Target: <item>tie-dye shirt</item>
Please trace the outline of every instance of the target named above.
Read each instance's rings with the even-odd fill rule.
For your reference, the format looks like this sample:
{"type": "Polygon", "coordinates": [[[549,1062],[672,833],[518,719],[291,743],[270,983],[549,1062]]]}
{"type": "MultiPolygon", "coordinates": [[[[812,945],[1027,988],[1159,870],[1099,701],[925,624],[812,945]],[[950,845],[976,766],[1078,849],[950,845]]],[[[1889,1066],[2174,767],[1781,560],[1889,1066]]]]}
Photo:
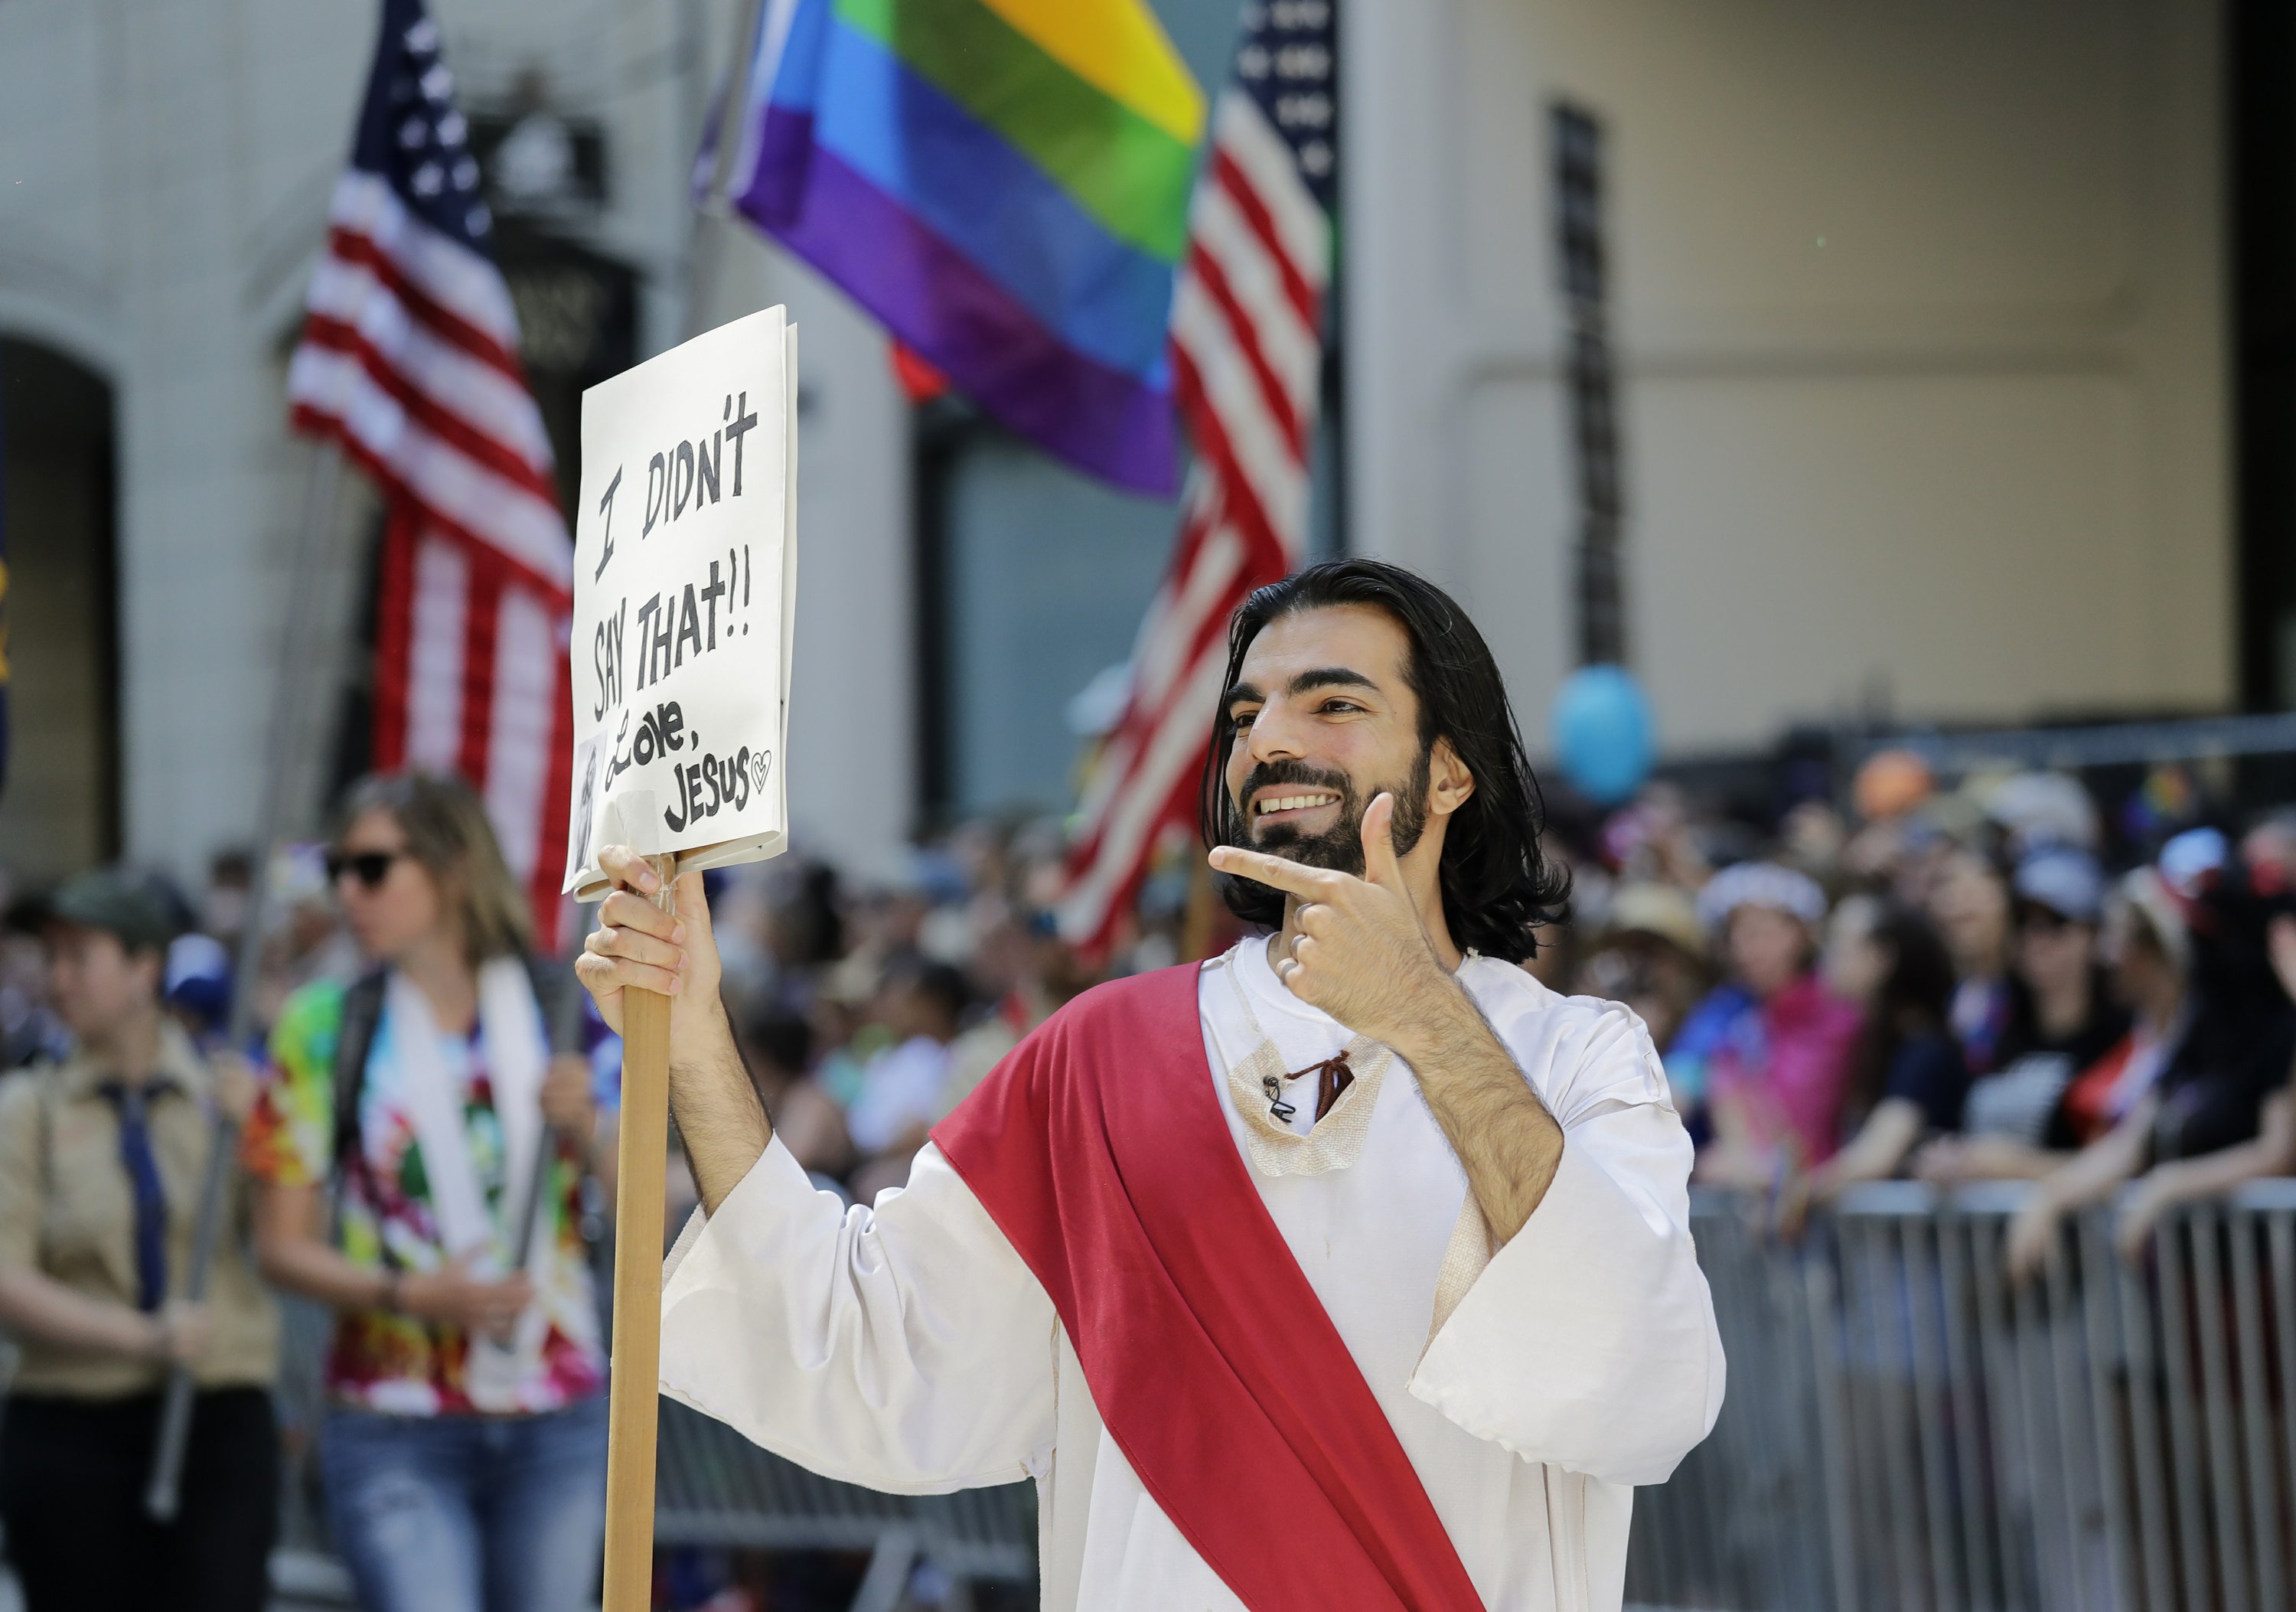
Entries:
{"type": "MultiPolygon", "coordinates": [[[[359,1146],[338,1192],[340,1248],[352,1261],[372,1269],[391,1263],[410,1273],[434,1271],[446,1262],[398,1059],[391,1056],[391,1019],[385,1014],[371,1046],[360,1100],[359,1146]]],[[[287,1000],[273,1036],[259,1098],[246,1130],[245,1164],[253,1178],[283,1185],[327,1185],[332,1169],[334,1058],[348,988],[341,982],[322,981],[299,990],[287,1000]]],[[[470,1338],[461,1328],[378,1310],[339,1314],[324,1369],[324,1387],[336,1402],[396,1415],[471,1414],[476,1411],[465,1385],[470,1338]]],[[[579,1224],[580,1168],[562,1154],[554,1159],[542,1212],[552,1220],[553,1255],[536,1274],[537,1304],[548,1323],[539,1359],[517,1385],[510,1409],[531,1412],[555,1410],[603,1388],[605,1367],[595,1297],[579,1224]]],[[[504,1139],[476,1032],[440,1036],[445,1068],[461,1090],[472,1162],[489,1211],[501,1220],[505,1170],[504,1139]]]]}

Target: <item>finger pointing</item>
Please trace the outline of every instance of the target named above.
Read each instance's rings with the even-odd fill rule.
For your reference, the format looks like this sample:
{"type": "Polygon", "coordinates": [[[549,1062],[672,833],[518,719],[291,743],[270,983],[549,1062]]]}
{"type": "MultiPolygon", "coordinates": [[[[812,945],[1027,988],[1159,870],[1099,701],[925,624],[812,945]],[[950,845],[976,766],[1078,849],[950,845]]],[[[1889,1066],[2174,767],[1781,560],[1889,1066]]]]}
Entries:
{"type": "Polygon", "coordinates": [[[1262,852],[1225,845],[1210,852],[1210,864],[1215,870],[1253,880],[1299,897],[1326,900],[1338,876],[1262,852]]]}

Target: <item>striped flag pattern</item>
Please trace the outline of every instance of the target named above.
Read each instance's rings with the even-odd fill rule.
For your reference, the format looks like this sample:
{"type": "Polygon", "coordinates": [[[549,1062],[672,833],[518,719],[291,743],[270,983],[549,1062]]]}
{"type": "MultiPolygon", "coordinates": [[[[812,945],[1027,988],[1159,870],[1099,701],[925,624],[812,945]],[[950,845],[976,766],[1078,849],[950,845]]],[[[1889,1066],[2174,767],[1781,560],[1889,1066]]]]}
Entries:
{"type": "Polygon", "coordinates": [[[1306,549],[1309,464],[1322,358],[1321,323],[1331,261],[1335,171],[1334,22],[1332,0],[1251,0],[1232,77],[1214,108],[1210,146],[1193,197],[1188,250],[1175,289],[1169,344],[1177,406],[1195,450],[1176,550],[1136,642],[1128,704],[1086,786],[1062,917],[1063,933],[1090,954],[1108,949],[1164,835],[1192,825],[1204,750],[1221,690],[1229,621],[1247,594],[1297,567],[1306,549]]]}
{"type": "Polygon", "coordinates": [[[570,793],[571,712],[568,662],[573,548],[558,499],[552,450],[522,366],[511,292],[485,245],[491,226],[437,29],[417,0],[384,0],[381,33],[349,165],[332,194],[327,242],[309,288],[305,330],[288,372],[293,426],[337,442],[388,494],[375,680],[373,764],[459,773],[481,792],[507,859],[530,891],[541,943],[554,946],[570,793]]]}
{"type": "Polygon", "coordinates": [[[1202,96],[1145,0],[775,0],[762,10],[743,144],[729,170],[729,201],[735,210],[826,276],[992,417],[1078,468],[1133,489],[1166,495],[1175,483],[1174,388],[1166,353],[1175,268],[1187,243],[1188,199],[1203,121],[1202,96]]]}

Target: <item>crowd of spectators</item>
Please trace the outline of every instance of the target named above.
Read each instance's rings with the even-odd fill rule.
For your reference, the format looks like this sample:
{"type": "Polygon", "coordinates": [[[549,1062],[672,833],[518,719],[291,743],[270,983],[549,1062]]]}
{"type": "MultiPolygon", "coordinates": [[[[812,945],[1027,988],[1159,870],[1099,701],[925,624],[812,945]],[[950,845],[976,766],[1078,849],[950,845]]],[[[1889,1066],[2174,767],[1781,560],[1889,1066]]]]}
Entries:
{"type": "MultiPolygon", "coordinates": [[[[1865,762],[1841,803],[1811,798],[1759,825],[1660,782],[1610,813],[1563,810],[1546,841],[1573,873],[1572,909],[1525,966],[1553,989],[1625,1001],[1643,1018],[1696,1147],[1695,1181],[1737,1191],[1777,1237],[1800,1237],[1811,1213],[1861,1183],[1902,1176],[1944,1186],[1990,1179],[2036,1182],[2011,1228],[2010,1268],[2021,1278],[2039,1271],[2072,1212],[2115,1198],[2120,1247],[2140,1258],[2163,1211],[2258,1176],[2296,1172],[2296,809],[2211,817],[2173,776],[2153,791],[2178,810],[2109,816],[2072,776],[2038,772],[1979,775],[1944,787],[1908,753],[1886,751],[1865,762]]],[[[779,1137],[823,1188],[860,1200],[899,1184],[931,1131],[1032,1028],[1097,979],[1216,953],[1240,933],[1188,844],[1170,848],[1111,954],[1086,958],[1059,933],[1064,825],[1054,817],[970,822],[865,875],[804,854],[709,875],[726,1009],[779,1137]]],[[[289,1025],[364,966],[345,903],[388,898],[398,849],[357,856],[340,844],[283,861],[283,916],[266,937],[257,1017],[289,1025]]],[[[246,859],[221,859],[195,901],[133,875],[169,917],[151,986],[181,1042],[216,1048],[250,884],[246,859]]],[[[73,1055],[70,1005],[55,996],[58,909],[20,891],[0,931],[0,1072],[73,1055]]],[[[611,1124],[620,1049],[593,1015],[568,1078],[570,1111],[611,1124]]],[[[251,1102],[250,1137],[279,1134],[281,1029],[251,1051],[266,1085],[251,1102]]],[[[562,1222],[599,1238],[611,1151],[601,1130],[599,1161],[562,1222]]],[[[671,1172],[671,1232],[692,1205],[691,1181],[671,1172]]],[[[386,1312],[421,1295],[391,1275],[386,1312]]],[[[464,1281],[464,1309],[495,1289],[464,1281]]]]}
{"type": "MultiPolygon", "coordinates": [[[[1698,1148],[1695,1180],[1761,1194],[1784,1230],[1861,1180],[2038,1180],[2018,1247],[2030,1259],[2057,1217],[2138,1180],[2120,1222],[2132,1251],[2162,1209],[2251,1176],[2295,1171],[2296,807],[2238,821],[2163,823],[2113,856],[2099,806],[2071,776],[2036,772],[1980,777],[1945,790],[1907,753],[1886,751],[1863,766],[1844,807],[1805,800],[1765,834],[1660,782],[1617,811],[1550,833],[1549,849],[1573,867],[1572,915],[1527,966],[1555,990],[1624,1000],[1644,1018],[1698,1148]]],[[[1180,847],[1150,880],[1113,954],[1088,960],[1058,933],[1062,823],[1021,818],[970,822],[865,877],[799,853],[710,876],[728,1012],[780,1137],[822,1186],[863,1199],[899,1182],[927,1134],[1029,1031],[1095,980],[1218,950],[1237,931],[1180,847]]],[[[168,1005],[198,1034],[219,1025],[248,879],[244,858],[221,858],[168,953],[168,1005]]],[[[357,967],[316,857],[290,865],[288,917],[271,939],[260,1001],[273,1011],[298,984],[357,967]]],[[[47,1006],[30,902],[0,939],[0,1068],[62,1052],[67,1039],[47,1006]]],[[[609,1039],[594,1054],[607,1087],[619,1052],[609,1039]]]]}
{"type": "Polygon", "coordinates": [[[1578,860],[1577,923],[1539,970],[1559,986],[1628,1001],[1647,1023],[1698,1148],[1694,1180],[1754,1194],[1782,1234],[1858,1182],[1907,1176],[1945,1187],[1982,1179],[2038,1183],[2011,1227],[2010,1269],[2022,1278],[2040,1269],[2067,1214],[2120,1196],[2116,1238],[2125,1255],[2140,1256],[2164,1210],[2259,1176],[2296,1172],[2296,811],[2278,809],[2236,821],[2145,820],[2112,856],[2098,804],[2073,777],[2040,771],[1980,777],[1942,792],[1911,754],[1884,751],[1860,769],[1849,813],[1818,801],[1796,806],[1766,843],[1702,821],[1677,792],[1660,785],[1603,826],[1596,851],[1578,860]]]}
{"type": "MultiPolygon", "coordinates": [[[[1864,764],[1843,805],[1805,800],[1764,833],[1659,783],[1607,817],[1573,820],[1548,839],[1574,871],[1572,917],[1529,966],[1554,989],[1625,1000],[1644,1018],[1697,1147],[1696,1180],[1752,1193],[1784,1235],[1857,1182],[1906,1176],[1941,1185],[2006,1178],[2039,1183],[2012,1231],[2013,1267],[2034,1271],[2064,1216],[2136,1182],[2119,1212],[2120,1246],[2134,1256],[2164,1209],[2259,1175],[2296,1172],[2296,809],[2207,821],[2189,785],[2166,785],[2183,813],[2115,823],[2072,776],[2042,772],[1982,774],[1943,789],[1909,753],[1886,751],[1864,764]]],[[[820,1182],[863,1198],[899,1181],[926,1134],[1029,1030],[1094,979],[1217,950],[1236,933],[1222,905],[1201,887],[1191,847],[1178,847],[1144,893],[1138,919],[1113,957],[1089,963],[1057,933],[1061,825],[1041,820],[969,825],[914,857],[899,876],[863,883],[799,857],[727,875],[717,896],[729,1008],[779,1133],[820,1182]]]]}

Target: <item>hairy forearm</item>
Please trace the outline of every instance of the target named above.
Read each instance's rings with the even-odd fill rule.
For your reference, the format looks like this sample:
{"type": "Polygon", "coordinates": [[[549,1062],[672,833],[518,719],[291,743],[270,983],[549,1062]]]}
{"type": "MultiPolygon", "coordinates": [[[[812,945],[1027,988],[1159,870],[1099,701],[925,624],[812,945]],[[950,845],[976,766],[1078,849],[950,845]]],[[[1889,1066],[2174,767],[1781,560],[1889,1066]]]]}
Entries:
{"type": "Polygon", "coordinates": [[[1495,1239],[1503,1245],[1522,1228],[1543,1198],[1562,1158],[1564,1134],[1464,990],[1454,983],[1398,1038],[1394,1049],[1411,1065],[1431,1110],[1462,1162],[1475,1199],[1495,1239]]]}
{"type": "Polygon", "coordinates": [[[669,1101],[705,1213],[712,1213],[760,1159],[772,1138],[771,1125],[721,1012],[691,1058],[673,1064],[669,1072],[669,1101]]]}
{"type": "Polygon", "coordinates": [[[81,1294],[36,1270],[18,1269],[0,1271],[0,1326],[53,1347],[140,1359],[152,1358],[158,1347],[158,1331],[153,1318],[119,1303],[81,1294]]]}

